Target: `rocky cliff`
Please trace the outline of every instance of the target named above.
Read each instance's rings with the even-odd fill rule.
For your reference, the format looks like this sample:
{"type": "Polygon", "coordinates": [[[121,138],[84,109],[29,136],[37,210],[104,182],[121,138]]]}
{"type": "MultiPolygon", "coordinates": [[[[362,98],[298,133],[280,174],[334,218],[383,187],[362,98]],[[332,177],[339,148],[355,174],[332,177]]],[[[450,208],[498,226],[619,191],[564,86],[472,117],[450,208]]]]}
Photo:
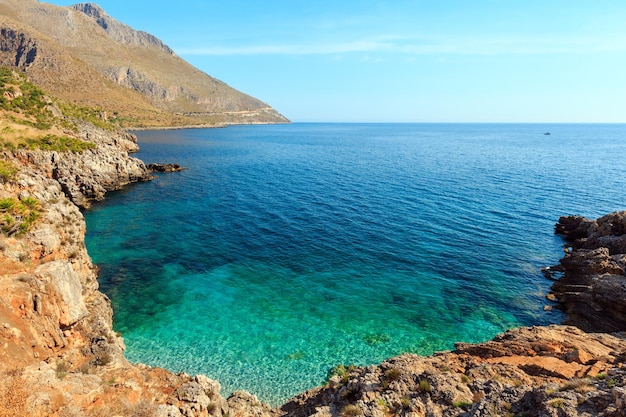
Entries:
{"type": "Polygon", "coordinates": [[[556,232],[563,235],[568,243],[565,255],[558,265],[550,269],[563,276],[552,286],[556,298],[563,303],[568,314],[568,322],[588,331],[622,331],[626,329],[626,212],[618,212],[606,215],[596,220],[591,220],[578,216],[561,217],[556,226],[556,232]]]}
{"type": "Polygon", "coordinates": [[[9,65],[24,71],[36,82],[57,96],[84,104],[103,108],[110,116],[123,115],[115,118],[123,126],[161,126],[254,123],[287,123],[287,119],[265,103],[238,91],[200,71],[179,57],[167,46],[153,35],[135,30],[111,17],[96,4],[83,3],[70,7],[60,7],[34,0],[0,0],[0,65],[9,65]]]}

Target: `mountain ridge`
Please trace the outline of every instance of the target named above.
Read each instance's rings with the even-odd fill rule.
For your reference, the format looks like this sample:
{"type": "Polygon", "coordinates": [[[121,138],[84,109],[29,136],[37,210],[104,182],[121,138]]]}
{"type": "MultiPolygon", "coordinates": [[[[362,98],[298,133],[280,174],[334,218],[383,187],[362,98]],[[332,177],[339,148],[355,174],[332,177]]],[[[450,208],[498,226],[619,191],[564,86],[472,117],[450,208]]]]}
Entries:
{"type": "Polygon", "coordinates": [[[149,127],[267,123],[289,123],[287,119],[265,103],[237,90],[199,70],[176,55],[174,51],[153,35],[131,28],[108,15],[102,8],[92,3],[80,3],[66,8],[29,0],[18,2],[14,0],[0,0],[0,64],[14,67],[26,72],[33,80],[54,95],[85,105],[100,107],[109,115],[120,114],[120,125],[124,127],[149,127]]]}

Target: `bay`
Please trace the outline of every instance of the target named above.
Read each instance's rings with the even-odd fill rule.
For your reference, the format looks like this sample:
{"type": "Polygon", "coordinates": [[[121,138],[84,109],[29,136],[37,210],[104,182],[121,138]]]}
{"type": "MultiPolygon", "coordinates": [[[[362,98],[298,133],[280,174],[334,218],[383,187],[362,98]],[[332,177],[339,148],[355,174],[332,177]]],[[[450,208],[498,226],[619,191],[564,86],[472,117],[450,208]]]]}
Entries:
{"type": "Polygon", "coordinates": [[[558,263],[563,242],[552,231],[560,215],[579,214],[593,218],[626,207],[625,167],[620,158],[626,142],[626,126],[570,124],[298,124],[139,132],[140,158],[148,162],[176,162],[189,168],[110,194],[86,214],[88,251],[100,269],[100,287],[113,301],[115,328],[125,336],[128,359],[191,374],[202,373],[221,382],[224,395],[242,388],[275,405],[301,391],[323,383],[329,369],[338,364],[368,365],[405,352],[424,354],[452,348],[455,341],[480,342],[514,326],[559,323],[564,317],[557,311],[543,311],[551,282],[541,275],[541,267],[558,263]]]}

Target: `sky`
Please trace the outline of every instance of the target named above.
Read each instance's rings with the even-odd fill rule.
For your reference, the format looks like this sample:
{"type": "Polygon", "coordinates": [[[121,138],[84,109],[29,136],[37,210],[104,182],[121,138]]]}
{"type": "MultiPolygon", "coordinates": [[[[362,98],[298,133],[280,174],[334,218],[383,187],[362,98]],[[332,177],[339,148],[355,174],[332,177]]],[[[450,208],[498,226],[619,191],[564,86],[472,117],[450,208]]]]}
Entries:
{"type": "MultiPolygon", "coordinates": [[[[294,122],[626,122],[626,2],[622,0],[409,0],[384,1],[364,0],[264,0],[193,1],[97,0],[98,4],[111,16],[135,28],[157,36],[180,56],[201,70],[237,89],[266,102],[294,122]]],[[[53,4],[67,6],[77,1],[49,0],[53,4]]]]}

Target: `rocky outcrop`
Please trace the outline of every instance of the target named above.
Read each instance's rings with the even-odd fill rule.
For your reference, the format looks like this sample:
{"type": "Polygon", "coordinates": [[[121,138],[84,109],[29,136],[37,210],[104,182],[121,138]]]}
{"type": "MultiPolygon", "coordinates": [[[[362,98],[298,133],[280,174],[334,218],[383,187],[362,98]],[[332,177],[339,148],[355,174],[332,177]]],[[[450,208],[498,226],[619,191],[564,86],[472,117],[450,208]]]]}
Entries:
{"type": "Polygon", "coordinates": [[[567,322],[589,331],[626,331],[626,212],[617,212],[602,217],[596,220],[591,220],[578,216],[561,217],[556,226],[556,232],[564,236],[567,243],[565,255],[558,266],[550,269],[559,271],[563,274],[552,287],[555,296],[563,305],[568,314],[567,322]]]}
{"type": "Polygon", "coordinates": [[[20,32],[12,28],[2,27],[4,28],[0,28],[0,52],[9,55],[9,59],[14,62],[10,63],[16,67],[26,67],[34,62],[38,51],[36,41],[23,32],[20,32]]]}
{"type": "Polygon", "coordinates": [[[51,151],[29,151],[25,150],[16,152],[15,157],[25,164],[31,165],[35,169],[49,177],[55,179],[72,202],[81,208],[88,208],[92,202],[102,200],[107,192],[119,189],[133,182],[144,181],[151,179],[150,171],[141,160],[129,157],[129,153],[139,150],[134,135],[123,132],[111,132],[88,125],[83,124],[80,130],[79,137],[84,140],[96,144],[95,148],[86,150],[82,153],[62,153],[51,151]]]}
{"type": "Polygon", "coordinates": [[[457,344],[455,351],[439,353],[426,357],[406,354],[386,361],[377,366],[343,369],[329,380],[326,386],[309,391],[291,400],[279,409],[282,414],[289,417],[326,416],[376,416],[403,415],[426,416],[511,416],[519,415],[538,416],[626,416],[624,400],[626,373],[623,363],[625,358],[626,346],[625,339],[604,334],[587,334],[574,327],[550,326],[514,329],[488,342],[477,344],[457,344]]]}
{"type": "Polygon", "coordinates": [[[158,48],[171,55],[174,55],[174,51],[157,38],[150,34],[143,31],[137,31],[126,25],[110,17],[104,10],[94,3],[80,3],[70,6],[74,9],[83,13],[93,19],[102,29],[106,31],[109,36],[118,42],[126,45],[146,47],[151,46],[158,48]]]}
{"type": "Polygon", "coordinates": [[[177,172],[188,169],[177,164],[173,163],[151,163],[146,166],[152,172],[162,173],[177,172]]]}

